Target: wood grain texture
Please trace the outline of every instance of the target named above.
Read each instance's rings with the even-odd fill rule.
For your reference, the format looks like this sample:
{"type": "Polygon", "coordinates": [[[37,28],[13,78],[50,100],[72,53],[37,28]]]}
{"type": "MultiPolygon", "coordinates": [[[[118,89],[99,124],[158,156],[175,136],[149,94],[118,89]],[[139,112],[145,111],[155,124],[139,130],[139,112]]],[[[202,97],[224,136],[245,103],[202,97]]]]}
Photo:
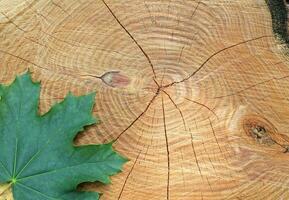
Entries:
{"type": "Polygon", "coordinates": [[[102,200],[143,200],[254,199],[289,199],[289,156],[288,152],[289,140],[289,75],[288,58],[279,49],[272,32],[271,17],[265,1],[261,0],[237,0],[233,1],[217,0],[79,0],[2,0],[0,4],[0,81],[8,84],[14,76],[29,68],[33,73],[33,78],[42,81],[40,109],[42,113],[47,111],[52,104],[62,100],[69,90],[78,95],[97,91],[94,113],[103,121],[100,125],[89,128],[76,139],[76,144],[101,143],[115,140],[115,148],[130,159],[122,173],[113,177],[111,185],[86,184],[84,188],[103,192],[102,200]]]}

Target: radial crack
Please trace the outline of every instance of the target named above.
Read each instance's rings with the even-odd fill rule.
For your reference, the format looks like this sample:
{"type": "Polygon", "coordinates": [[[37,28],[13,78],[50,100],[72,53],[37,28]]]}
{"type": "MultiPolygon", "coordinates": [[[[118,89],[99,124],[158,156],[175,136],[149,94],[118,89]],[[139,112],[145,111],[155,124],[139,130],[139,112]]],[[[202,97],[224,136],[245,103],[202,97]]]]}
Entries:
{"type": "Polygon", "coordinates": [[[10,19],[4,12],[1,12],[1,13],[8,21],[8,22],[12,24],[18,29],[25,33],[27,32],[27,31],[18,26],[15,22],[10,19]]]}
{"type": "Polygon", "coordinates": [[[227,156],[226,155],[222,150],[217,137],[215,131],[213,127],[212,121],[209,119],[211,129],[214,136],[216,142],[218,146],[220,153],[223,154],[223,155],[227,162],[228,162],[227,156]]]}
{"type": "Polygon", "coordinates": [[[190,130],[191,141],[191,145],[193,150],[196,163],[196,164],[198,168],[199,174],[201,175],[202,179],[203,177],[200,166],[197,156],[194,145],[193,140],[193,136],[191,131],[190,130]]]}
{"type": "Polygon", "coordinates": [[[218,120],[219,118],[213,110],[204,104],[198,102],[187,98],[185,96],[184,100],[185,99],[196,104],[206,108],[208,110],[213,114],[215,115],[218,120]]]}
{"type": "Polygon", "coordinates": [[[179,112],[183,122],[185,130],[187,130],[186,124],[184,118],[183,114],[179,107],[177,105],[173,100],[171,97],[166,91],[162,90],[168,97],[175,107],[179,112]]]}
{"type": "Polygon", "coordinates": [[[207,149],[204,143],[204,141],[202,138],[202,145],[205,151],[205,155],[206,154],[213,169],[215,174],[217,174],[215,167],[213,164],[213,163],[208,151],[207,150],[207,149]]]}
{"type": "Polygon", "coordinates": [[[114,141],[117,141],[128,129],[134,125],[137,121],[138,120],[142,117],[140,116],[143,116],[149,108],[150,106],[158,95],[159,94],[158,90],[153,97],[149,102],[144,111],[140,113],[140,115],[127,126],[115,139],[114,141]]]}
{"type": "Polygon", "coordinates": [[[180,61],[182,57],[184,48],[186,47],[184,46],[183,46],[180,52],[178,60],[178,66],[180,63],[180,61]]]}
{"type": "Polygon", "coordinates": [[[139,153],[133,164],[133,165],[128,174],[121,189],[120,193],[118,197],[118,200],[120,200],[125,187],[130,176],[134,168],[139,157],[141,153],[140,151],[139,153]]]}
{"type": "MultiPolygon", "coordinates": [[[[24,33],[24,34],[28,32],[27,31],[23,29],[18,25],[3,12],[0,13],[9,21],[6,23],[10,23],[13,24],[16,28],[24,33]]],[[[44,44],[42,44],[36,40],[33,39],[25,36],[23,36],[24,38],[39,45],[47,48],[48,47],[44,44]]]]}
{"type": "Polygon", "coordinates": [[[289,75],[285,75],[287,76],[280,77],[278,78],[274,77],[270,79],[264,80],[266,81],[259,82],[255,84],[240,90],[230,94],[221,96],[214,97],[214,99],[221,98],[223,98],[233,96],[241,93],[248,90],[252,89],[256,87],[272,81],[275,80],[281,80],[289,77],[289,75]]]}
{"type": "MultiPolygon", "coordinates": [[[[0,53],[6,54],[18,59],[30,64],[34,66],[43,70],[44,70],[55,73],[57,73],[50,70],[47,68],[40,66],[40,65],[28,60],[28,59],[23,58],[17,55],[15,55],[11,53],[0,49],[0,53]]],[[[64,75],[75,78],[77,77],[76,75],[64,73],[62,71],[61,75],[64,75]]]]}
{"type": "Polygon", "coordinates": [[[39,65],[28,60],[17,55],[15,55],[11,53],[0,49],[0,52],[4,54],[6,54],[21,60],[28,63],[33,65],[39,68],[46,70],[48,70],[48,69],[39,65]]]}
{"type": "Polygon", "coordinates": [[[176,84],[184,82],[196,75],[209,61],[217,55],[227,50],[243,44],[254,41],[260,39],[268,37],[274,37],[270,35],[264,35],[266,36],[262,36],[247,40],[231,45],[222,49],[218,51],[217,51],[208,57],[194,72],[187,77],[179,81],[175,81],[163,87],[169,87],[176,84]]]}
{"type": "Polygon", "coordinates": [[[70,14],[63,8],[57,3],[52,0],[50,2],[56,7],[60,9],[62,11],[67,15],[70,16],[70,14]]]}
{"type": "Polygon", "coordinates": [[[164,104],[163,97],[162,99],[162,103],[163,119],[164,127],[165,139],[166,143],[167,159],[167,165],[168,169],[167,172],[168,170],[167,179],[167,200],[169,200],[169,196],[170,182],[170,154],[168,142],[167,130],[166,121],[165,113],[164,104]]]}
{"type": "MultiPolygon", "coordinates": [[[[70,42],[56,37],[53,35],[45,31],[41,30],[41,32],[58,41],[69,45],[73,47],[85,48],[89,50],[93,50],[93,48],[87,47],[83,45],[75,44],[77,42],[75,41],[72,42],[76,42],[74,43],[70,42]]],[[[89,45],[91,46],[98,47],[97,45],[89,45]]]]}
{"type": "Polygon", "coordinates": [[[212,124],[211,120],[209,118],[210,124],[210,126],[215,139],[219,149],[222,154],[222,151],[220,145],[216,136],[215,131],[212,124]]]}
{"type": "Polygon", "coordinates": [[[198,1],[197,5],[192,13],[191,18],[192,19],[193,18],[195,14],[198,9],[199,6],[201,2],[201,1],[202,0],[198,1]]]}
{"type": "Polygon", "coordinates": [[[111,14],[117,22],[129,36],[134,42],[138,47],[146,58],[150,65],[154,76],[154,80],[156,78],[156,74],[154,68],[154,67],[150,58],[148,55],[137,41],[132,35],[124,26],[116,16],[114,13],[105,1],[106,0],[102,0],[102,1],[111,14]]]}

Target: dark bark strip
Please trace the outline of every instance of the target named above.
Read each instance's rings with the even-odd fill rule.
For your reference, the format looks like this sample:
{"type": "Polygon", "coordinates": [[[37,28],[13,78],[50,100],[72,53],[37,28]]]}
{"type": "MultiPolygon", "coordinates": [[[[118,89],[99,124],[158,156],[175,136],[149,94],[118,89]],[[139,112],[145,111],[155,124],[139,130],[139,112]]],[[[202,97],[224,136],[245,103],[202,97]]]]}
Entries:
{"type": "Polygon", "coordinates": [[[271,14],[272,20],[272,25],[273,31],[276,36],[277,39],[281,40],[281,42],[286,44],[288,49],[289,42],[288,31],[288,12],[284,0],[265,0],[269,8],[271,14]]]}
{"type": "Polygon", "coordinates": [[[170,154],[168,142],[167,130],[166,123],[165,111],[164,106],[164,102],[162,97],[162,104],[163,116],[164,130],[166,143],[167,159],[168,172],[167,179],[167,200],[169,200],[169,198],[170,190],[169,192],[170,186],[170,154]]]}
{"type": "Polygon", "coordinates": [[[150,65],[154,76],[154,78],[156,78],[156,74],[154,68],[154,67],[150,58],[148,55],[136,40],[132,35],[124,26],[116,16],[114,13],[105,1],[106,0],[102,0],[102,1],[105,5],[106,7],[117,22],[129,36],[134,42],[138,47],[146,58],[150,65]]]}

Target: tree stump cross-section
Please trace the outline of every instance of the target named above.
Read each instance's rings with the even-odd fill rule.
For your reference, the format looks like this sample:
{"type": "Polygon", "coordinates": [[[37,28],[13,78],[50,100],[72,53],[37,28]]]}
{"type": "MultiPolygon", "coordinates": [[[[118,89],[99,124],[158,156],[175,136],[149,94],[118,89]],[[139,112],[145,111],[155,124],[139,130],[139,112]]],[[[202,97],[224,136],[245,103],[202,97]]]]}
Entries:
{"type": "Polygon", "coordinates": [[[101,124],[89,128],[75,139],[76,144],[100,143],[114,141],[115,148],[130,159],[123,172],[113,177],[111,185],[105,186],[93,183],[84,184],[84,189],[104,192],[102,199],[112,200],[147,199],[155,200],[242,199],[288,199],[289,139],[289,77],[288,56],[274,36],[271,14],[266,0],[238,0],[234,1],[214,0],[79,0],[2,0],[0,4],[0,58],[0,80],[4,83],[11,82],[14,76],[28,69],[32,72],[33,79],[42,81],[41,98],[39,108],[42,113],[46,112],[52,104],[61,100],[70,91],[77,95],[97,91],[94,113],[102,120],[101,124]]]}

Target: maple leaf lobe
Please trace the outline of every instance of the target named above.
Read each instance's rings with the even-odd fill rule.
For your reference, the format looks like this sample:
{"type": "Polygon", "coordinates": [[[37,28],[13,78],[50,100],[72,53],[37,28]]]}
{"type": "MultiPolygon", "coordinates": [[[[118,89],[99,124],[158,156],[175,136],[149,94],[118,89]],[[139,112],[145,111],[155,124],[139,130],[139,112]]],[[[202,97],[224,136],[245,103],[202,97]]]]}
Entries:
{"type": "Polygon", "coordinates": [[[44,200],[53,199],[57,200],[76,199],[87,200],[100,198],[98,192],[82,192],[76,191],[77,185],[84,182],[91,182],[98,181],[106,184],[110,183],[109,177],[121,171],[122,166],[128,160],[113,150],[112,143],[97,145],[93,145],[77,146],[73,145],[73,140],[79,131],[82,131],[85,126],[94,124],[100,121],[91,115],[95,97],[95,93],[77,97],[70,92],[63,101],[54,105],[48,112],[43,115],[39,114],[38,109],[40,90],[40,83],[32,82],[30,73],[29,72],[17,77],[9,86],[0,85],[0,180],[0,184],[11,184],[14,200],[44,200]]]}

